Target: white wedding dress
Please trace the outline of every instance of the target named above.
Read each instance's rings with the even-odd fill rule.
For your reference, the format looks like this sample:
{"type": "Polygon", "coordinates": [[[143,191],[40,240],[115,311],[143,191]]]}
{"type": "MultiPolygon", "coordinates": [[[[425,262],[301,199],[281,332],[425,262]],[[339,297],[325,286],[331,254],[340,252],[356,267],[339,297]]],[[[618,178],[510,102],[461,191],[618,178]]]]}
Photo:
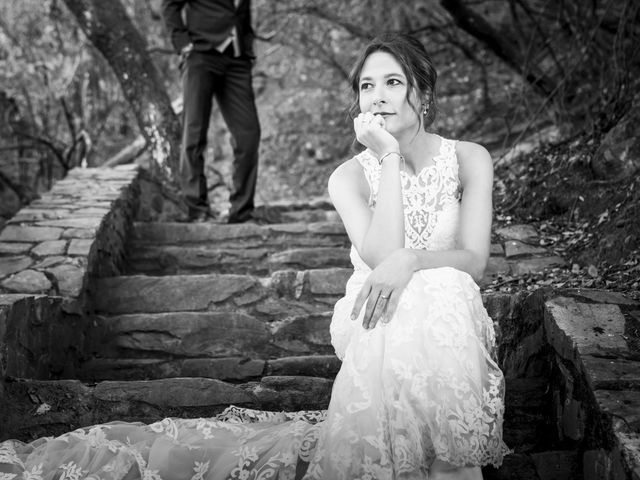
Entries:
{"type": "MultiPolygon", "coordinates": [[[[413,275],[390,322],[367,331],[349,317],[355,298],[370,271],[353,246],[350,255],[355,270],[347,285],[345,296],[336,303],[331,326],[332,343],[343,364],[334,383],[330,405],[326,412],[273,413],[231,407],[217,417],[196,419],[169,418],[151,425],[117,422],[82,429],[54,438],[44,438],[28,444],[11,440],[0,444],[0,480],[64,480],[90,479],[198,480],[257,479],[354,480],[428,479],[428,468],[435,458],[457,465],[499,465],[508,450],[502,439],[504,400],[504,379],[492,356],[495,345],[493,325],[484,308],[478,288],[469,275],[450,267],[423,270],[413,275]]],[[[442,139],[440,150],[433,163],[414,176],[402,173],[405,219],[405,247],[438,250],[455,248],[461,195],[454,141],[442,139]]],[[[375,206],[380,170],[376,159],[367,150],[357,156],[371,189],[370,205],[375,206]]]]}

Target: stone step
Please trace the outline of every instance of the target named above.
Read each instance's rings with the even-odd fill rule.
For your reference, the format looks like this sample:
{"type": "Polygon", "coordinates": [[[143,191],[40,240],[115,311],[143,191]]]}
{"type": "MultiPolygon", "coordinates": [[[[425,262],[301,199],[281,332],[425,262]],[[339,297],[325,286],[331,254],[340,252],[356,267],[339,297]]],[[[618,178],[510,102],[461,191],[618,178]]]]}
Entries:
{"type": "Polygon", "coordinates": [[[86,334],[86,350],[91,357],[117,359],[128,358],[168,360],[175,359],[218,359],[221,366],[230,361],[228,357],[237,357],[237,362],[249,359],[268,359],[299,355],[326,355],[334,353],[330,341],[329,326],[331,319],[331,311],[297,315],[289,315],[280,320],[267,323],[243,312],[230,311],[226,312],[178,312],[129,314],[113,316],[95,316],[86,334]]]}
{"type": "Polygon", "coordinates": [[[84,363],[77,375],[78,379],[90,382],[97,382],[107,380],[145,380],[181,377],[190,377],[211,378],[235,383],[257,380],[265,376],[306,376],[333,379],[339,370],[341,362],[335,355],[309,355],[277,358],[268,360],[260,359],[251,359],[244,357],[196,358],[165,359],[161,358],[96,358],[84,363]]]}
{"type": "Polygon", "coordinates": [[[348,247],[310,247],[288,248],[288,244],[284,243],[267,248],[263,246],[242,248],[220,247],[216,245],[179,246],[173,245],[156,245],[133,243],[128,247],[127,258],[127,271],[131,273],[140,273],[150,275],[163,275],[221,273],[250,274],[263,276],[285,268],[299,270],[332,267],[350,268],[351,264],[348,247]]]}
{"type": "Polygon", "coordinates": [[[135,222],[131,242],[135,244],[177,245],[200,244],[240,249],[253,248],[269,248],[274,245],[286,245],[290,248],[310,246],[346,246],[350,244],[343,225],[338,221],[330,222],[290,223],[259,225],[251,223],[239,224],[222,224],[210,222],[200,223],[142,222],[135,222]]]}
{"type": "Polygon", "coordinates": [[[280,320],[292,315],[323,311],[332,308],[337,299],[344,294],[346,282],[353,270],[347,268],[328,268],[301,271],[287,270],[274,272],[270,277],[261,279],[250,275],[217,274],[197,275],[179,275],[162,277],[139,275],[112,277],[96,279],[91,298],[93,307],[97,313],[121,314],[132,313],[153,313],[187,311],[243,311],[265,320],[280,320]]]}
{"type": "MultiPolygon", "coordinates": [[[[305,409],[326,409],[330,398],[332,380],[315,376],[272,375],[263,377],[259,380],[235,384],[216,379],[191,377],[128,381],[105,381],[89,384],[76,380],[13,380],[4,384],[5,403],[0,412],[0,441],[8,438],[29,439],[45,435],[56,435],[84,426],[118,420],[150,423],[169,416],[187,418],[214,416],[231,404],[250,408],[293,411],[305,409]]],[[[532,393],[532,383],[527,381],[508,382],[507,390],[516,391],[515,397],[519,407],[523,407],[528,393],[532,393]]],[[[505,439],[515,439],[511,431],[514,426],[512,409],[507,409],[505,416],[505,439]]],[[[541,450],[520,451],[514,452],[529,464],[532,457],[536,464],[541,450]]],[[[273,370],[287,371],[289,359],[280,359],[280,365],[271,365],[273,370]]],[[[518,471],[522,462],[518,461],[510,467],[518,471]]],[[[334,360],[316,358],[317,364],[334,360]]],[[[556,463],[560,463],[560,456],[554,456],[556,463]]],[[[490,478],[510,478],[502,475],[490,478]]]]}
{"type": "Polygon", "coordinates": [[[258,381],[234,385],[220,380],[205,378],[177,378],[137,381],[105,381],[94,384],[86,384],[78,380],[53,380],[49,381],[23,380],[7,382],[4,387],[5,404],[0,411],[0,441],[11,438],[27,441],[42,436],[58,435],[81,427],[118,420],[151,423],[167,417],[196,418],[216,415],[230,405],[268,410],[291,411],[327,408],[333,383],[331,379],[303,376],[267,376],[258,381]]]}

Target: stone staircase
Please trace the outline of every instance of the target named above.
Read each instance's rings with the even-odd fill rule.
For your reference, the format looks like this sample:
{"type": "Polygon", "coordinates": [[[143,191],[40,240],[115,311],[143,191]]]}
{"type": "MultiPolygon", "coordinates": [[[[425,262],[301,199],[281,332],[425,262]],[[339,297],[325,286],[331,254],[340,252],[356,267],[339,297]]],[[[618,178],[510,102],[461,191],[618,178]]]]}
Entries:
{"type": "Polygon", "coordinates": [[[78,372],[78,377],[86,382],[127,381],[122,389],[153,388],[164,395],[169,387],[176,388],[211,378],[219,388],[219,399],[210,391],[210,405],[228,405],[232,391],[235,403],[266,409],[309,409],[326,408],[332,381],[340,365],[331,348],[328,328],[332,306],[342,293],[349,274],[348,241],[341,223],[326,221],[307,223],[287,223],[267,225],[245,224],[240,225],[167,223],[136,223],[127,251],[128,275],[103,278],[97,282],[92,328],[87,336],[87,351],[91,355],[78,372]]]}
{"type": "MultiPolygon", "coordinates": [[[[166,413],[180,416],[211,415],[230,404],[270,410],[324,409],[328,406],[333,378],[341,365],[330,344],[329,327],[333,304],[343,294],[345,282],[350,274],[349,242],[341,223],[329,209],[324,218],[316,209],[275,224],[244,224],[240,225],[167,223],[134,223],[134,233],[126,249],[127,274],[98,280],[86,351],[91,353],[78,371],[78,378],[105,391],[99,395],[112,403],[105,419],[152,421],[166,413]]],[[[529,450],[544,450],[540,443],[549,439],[540,433],[547,427],[548,379],[541,376],[530,379],[514,379],[509,382],[505,439],[517,449],[500,470],[485,468],[486,479],[549,480],[554,477],[540,477],[529,450]]],[[[576,471],[576,452],[552,451],[548,460],[552,472],[576,471]]]]}

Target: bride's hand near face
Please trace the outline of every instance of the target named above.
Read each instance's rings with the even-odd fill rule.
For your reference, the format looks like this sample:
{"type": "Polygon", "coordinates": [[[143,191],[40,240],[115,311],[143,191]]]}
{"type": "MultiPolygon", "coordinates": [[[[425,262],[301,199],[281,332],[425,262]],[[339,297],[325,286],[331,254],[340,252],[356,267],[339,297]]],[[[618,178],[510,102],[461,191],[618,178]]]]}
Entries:
{"type": "Polygon", "coordinates": [[[365,113],[360,113],[354,120],[354,127],[356,138],[361,144],[370,149],[376,154],[378,158],[382,155],[389,152],[399,152],[399,146],[398,142],[385,128],[385,119],[380,115],[375,115],[369,111],[365,113]]]}
{"type": "Polygon", "coordinates": [[[373,329],[379,321],[387,324],[397,309],[400,297],[411,278],[414,272],[415,258],[412,250],[403,248],[394,251],[375,268],[367,278],[355,301],[351,316],[352,321],[357,319],[366,301],[366,307],[362,320],[362,324],[365,329],[373,329]]]}

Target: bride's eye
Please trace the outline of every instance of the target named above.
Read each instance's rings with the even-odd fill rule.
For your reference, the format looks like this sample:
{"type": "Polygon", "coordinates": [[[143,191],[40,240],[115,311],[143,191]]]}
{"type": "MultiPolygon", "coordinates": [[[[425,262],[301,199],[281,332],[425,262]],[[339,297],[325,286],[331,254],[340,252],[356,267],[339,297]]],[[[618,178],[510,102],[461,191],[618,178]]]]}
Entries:
{"type": "Polygon", "coordinates": [[[363,91],[368,89],[371,88],[372,84],[368,82],[363,82],[360,86],[360,90],[363,91]]]}
{"type": "Polygon", "coordinates": [[[393,78],[392,78],[388,80],[387,84],[392,85],[392,86],[401,85],[402,83],[399,79],[393,78]]]}

